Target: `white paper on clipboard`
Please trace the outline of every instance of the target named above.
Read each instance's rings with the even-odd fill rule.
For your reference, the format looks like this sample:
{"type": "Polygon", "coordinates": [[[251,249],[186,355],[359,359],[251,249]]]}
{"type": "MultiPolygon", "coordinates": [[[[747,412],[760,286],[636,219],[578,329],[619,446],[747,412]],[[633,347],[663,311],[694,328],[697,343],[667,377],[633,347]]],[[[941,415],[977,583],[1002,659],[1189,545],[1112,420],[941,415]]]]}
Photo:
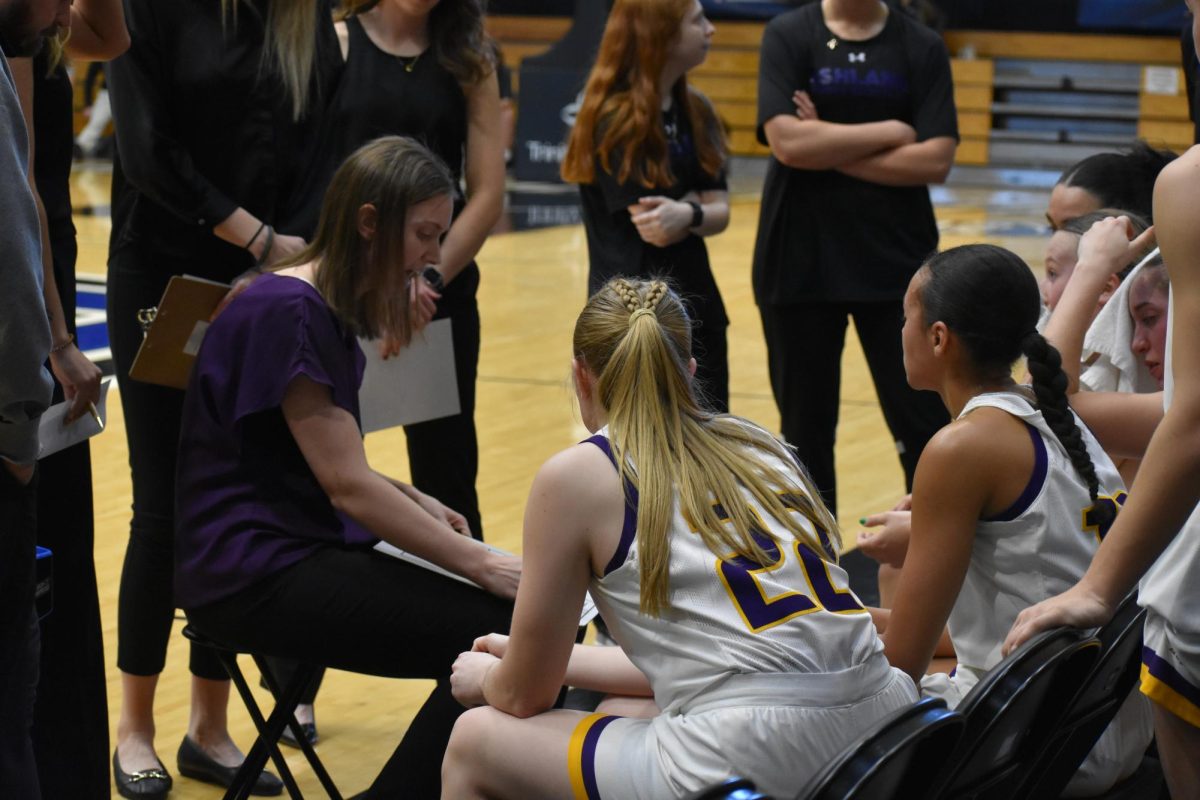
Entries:
{"type": "Polygon", "coordinates": [[[359,340],[366,358],[366,366],[359,394],[360,414],[364,433],[456,415],[460,410],[450,318],[431,322],[413,336],[412,340],[397,356],[384,360],[380,355],[377,341],[359,340]]]}
{"type": "MultiPolygon", "coordinates": [[[[462,576],[447,570],[429,561],[402,550],[389,543],[382,541],[375,545],[374,550],[405,561],[469,585],[479,587],[474,582],[462,576]]],[[[584,599],[584,603],[579,623],[581,627],[587,624],[598,615],[598,610],[588,592],[584,599]]],[[[492,552],[503,555],[513,555],[491,545],[483,544],[492,552]]]]}

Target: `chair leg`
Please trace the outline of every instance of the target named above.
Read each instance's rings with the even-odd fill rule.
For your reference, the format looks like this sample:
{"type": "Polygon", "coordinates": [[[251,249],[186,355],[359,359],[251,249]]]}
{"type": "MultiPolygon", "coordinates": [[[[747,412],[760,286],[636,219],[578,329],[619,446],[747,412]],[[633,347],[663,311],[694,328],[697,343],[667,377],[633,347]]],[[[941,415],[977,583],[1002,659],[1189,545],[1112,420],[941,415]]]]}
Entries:
{"type": "Polygon", "coordinates": [[[290,797],[301,800],[302,795],[291,772],[277,746],[277,741],[287,721],[292,715],[292,709],[303,690],[303,685],[298,682],[293,691],[286,693],[292,698],[293,706],[283,704],[287,697],[281,698],[272,712],[269,720],[264,718],[248,684],[236,662],[236,654],[225,652],[221,656],[259,734],[225,796],[225,800],[246,800],[260,772],[264,769],[268,756],[275,763],[290,797]]]}
{"type": "MultiPolygon", "coordinates": [[[[277,708],[283,708],[287,713],[287,725],[291,726],[293,735],[322,786],[331,800],[343,800],[326,769],[294,717],[294,709],[304,688],[308,686],[317,670],[315,666],[299,669],[293,677],[292,683],[287,687],[281,688],[265,659],[257,655],[253,657],[272,695],[278,698],[282,698],[285,693],[295,696],[293,702],[286,704],[280,699],[277,703],[277,708]]],[[[272,741],[278,741],[277,735],[272,741]]]]}

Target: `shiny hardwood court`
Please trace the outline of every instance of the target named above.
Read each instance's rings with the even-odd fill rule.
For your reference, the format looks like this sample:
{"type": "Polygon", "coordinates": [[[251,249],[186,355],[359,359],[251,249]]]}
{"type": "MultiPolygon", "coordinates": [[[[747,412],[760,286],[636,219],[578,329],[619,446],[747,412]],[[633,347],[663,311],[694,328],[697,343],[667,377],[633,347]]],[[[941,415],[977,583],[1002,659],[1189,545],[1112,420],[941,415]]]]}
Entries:
{"type": "MultiPolygon", "coordinates": [[[[586,245],[582,227],[572,226],[494,235],[477,258],[484,274],[479,296],[483,325],[477,416],[481,456],[478,486],[488,541],[519,552],[524,499],[535,471],[549,455],[585,437],[569,384],[570,336],[574,320],[586,296],[586,245]]],[[[329,672],[316,706],[321,756],[344,795],[365,789],[399,739],[432,684],[329,672]]],[[[748,279],[758,212],[757,185],[748,179],[742,192],[736,183],[730,229],[709,241],[711,259],[732,321],[729,333],[732,411],[777,430],[778,419],[768,383],[764,342],[748,279]]],[[[852,546],[861,516],[891,506],[903,491],[902,475],[851,325],[844,358],[837,465],[844,541],[852,546]]],[[[127,455],[119,398],[109,395],[109,429],[93,441],[97,569],[105,638],[111,729],[114,743],[120,696],[119,675],[115,667],[118,584],[128,533],[131,500],[127,455]]],[[[1047,187],[1044,181],[1022,189],[973,188],[967,180],[935,191],[943,247],[984,240],[1008,246],[1026,258],[1040,275],[1047,187]]],[[[98,213],[78,216],[81,276],[104,276],[109,225],[107,215],[109,176],[103,168],[84,167],[73,178],[75,205],[94,207],[98,213]]],[[[179,621],[157,698],[158,751],[169,771],[175,774],[175,751],[186,729],[189,705],[186,642],[178,635],[179,621]]],[[[373,466],[406,480],[407,466],[401,430],[368,435],[367,448],[373,466]]],[[[221,790],[176,775],[172,799],[220,798],[221,790]]],[[[235,695],[229,707],[234,739],[248,749],[254,728],[235,695]]],[[[298,750],[283,749],[305,793],[324,796],[298,750]]],[[[256,683],[250,659],[242,659],[252,683],[256,683]]]]}

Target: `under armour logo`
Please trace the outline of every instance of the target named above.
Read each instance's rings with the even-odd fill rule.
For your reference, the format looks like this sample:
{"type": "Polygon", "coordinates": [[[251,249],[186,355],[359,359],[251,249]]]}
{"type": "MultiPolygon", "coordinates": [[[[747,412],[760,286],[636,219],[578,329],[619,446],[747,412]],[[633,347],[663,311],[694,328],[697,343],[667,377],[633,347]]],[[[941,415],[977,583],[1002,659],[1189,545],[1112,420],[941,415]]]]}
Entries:
{"type": "Polygon", "coordinates": [[[860,52],[856,53],[848,53],[848,59],[850,63],[865,63],[865,52],[860,52]]]}

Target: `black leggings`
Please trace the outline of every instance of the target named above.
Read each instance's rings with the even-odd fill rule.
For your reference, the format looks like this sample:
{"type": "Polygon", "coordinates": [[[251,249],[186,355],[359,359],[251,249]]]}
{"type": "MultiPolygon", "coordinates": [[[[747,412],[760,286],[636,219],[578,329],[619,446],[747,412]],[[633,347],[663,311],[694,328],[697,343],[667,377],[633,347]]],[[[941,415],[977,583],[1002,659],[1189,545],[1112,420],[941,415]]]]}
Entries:
{"type": "Polygon", "coordinates": [[[450,667],[459,653],[470,649],[475,638],[490,632],[508,632],[513,605],[483,591],[379,553],[327,548],[232,596],[187,612],[190,622],[212,639],[234,648],[298,661],[315,662],[334,668],[386,677],[432,679],[438,683],[372,787],[369,797],[437,798],[440,792],[440,768],[445,747],[455,720],[465,709],[452,698],[449,685],[450,667]]]}
{"type": "MultiPolygon", "coordinates": [[[[132,477],[133,509],[129,542],[122,571],[118,605],[118,667],[125,673],[142,676],[158,675],[164,667],[175,607],[173,586],[175,474],[184,392],[131,380],[127,374],[143,338],[137,319],[137,310],[157,305],[170,275],[144,274],[137,256],[114,254],[110,260],[107,290],[108,329],[124,418],[132,477]]],[[[189,665],[194,676],[225,681],[227,674],[210,649],[192,645],[189,665]]]]}
{"type": "Polygon", "coordinates": [[[831,510],[836,513],[837,502],[834,454],[840,395],[841,361],[848,315],[853,317],[884,417],[895,442],[909,491],[921,452],[932,435],[950,421],[946,410],[936,392],[916,391],[907,384],[901,343],[902,303],[898,301],[859,303],[809,303],[784,306],[761,305],[760,310],[768,351],[770,380],[780,414],[782,435],[796,450],[831,510]]]}

